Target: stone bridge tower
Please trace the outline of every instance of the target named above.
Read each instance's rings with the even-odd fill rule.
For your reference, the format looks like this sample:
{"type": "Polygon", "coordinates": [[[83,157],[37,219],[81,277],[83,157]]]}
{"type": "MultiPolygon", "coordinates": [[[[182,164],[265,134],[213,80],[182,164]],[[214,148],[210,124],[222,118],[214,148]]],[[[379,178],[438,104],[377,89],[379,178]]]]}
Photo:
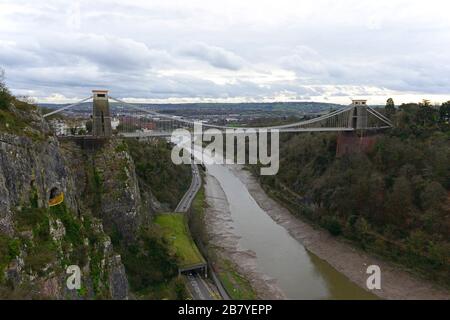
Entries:
{"type": "Polygon", "coordinates": [[[352,100],[352,104],[350,104],[354,107],[352,111],[349,116],[348,123],[348,127],[357,130],[359,130],[367,128],[368,121],[367,106],[367,100],[352,100]]]}
{"type": "Polygon", "coordinates": [[[108,90],[93,90],[93,125],[92,130],[93,136],[100,137],[109,137],[112,135],[111,120],[109,105],[108,96],[108,90]]]}
{"type": "Polygon", "coordinates": [[[345,154],[360,153],[366,153],[372,150],[376,142],[377,136],[376,134],[367,133],[365,130],[368,126],[368,121],[367,100],[352,100],[352,108],[349,114],[347,127],[356,130],[349,132],[342,132],[338,134],[337,141],[336,155],[341,156],[345,154]]]}

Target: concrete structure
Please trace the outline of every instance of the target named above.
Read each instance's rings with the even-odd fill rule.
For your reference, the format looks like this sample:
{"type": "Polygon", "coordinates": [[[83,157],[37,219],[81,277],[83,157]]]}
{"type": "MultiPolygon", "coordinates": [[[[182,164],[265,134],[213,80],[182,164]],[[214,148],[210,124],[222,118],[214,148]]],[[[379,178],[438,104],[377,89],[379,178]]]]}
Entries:
{"type": "Polygon", "coordinates": [[[108,90],[93,90],[93,130],[92,132],[94,137],[109,137],[112,135],[111,120],[109,105],[108,96],[108,90]]]}
{"type": "Polygon", "coordinates": [[[367,100],[352,100],[352,102],[351,106],[354,107],[350,113],[349,116],[348,123],[348,127],[357,130],[359,130],[367,128],[367,120],[368,116],[367,111],[367,100]]]}

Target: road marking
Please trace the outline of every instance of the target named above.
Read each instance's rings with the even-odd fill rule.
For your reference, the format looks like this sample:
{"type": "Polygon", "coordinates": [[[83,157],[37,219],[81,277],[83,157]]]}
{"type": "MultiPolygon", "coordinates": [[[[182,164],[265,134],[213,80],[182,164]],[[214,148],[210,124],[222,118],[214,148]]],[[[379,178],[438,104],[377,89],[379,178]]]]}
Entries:
{"type": "Polygon", "coordinates": [[[197,293],[198,297],[202,300],[206,300],[201,291],[197,283],[195,282],[194,277],[190,276],[188,276],[190,283],[193,288],[197,293]]]}
{"type": "Polygon", "coordinates": [[[209,286],[204,279],[200,276],[198,276],[198,277],[203,284],[205,286],[209,293],[212,298],[215,298],[215,294],[213,292],[210,288],[209,286]]]}

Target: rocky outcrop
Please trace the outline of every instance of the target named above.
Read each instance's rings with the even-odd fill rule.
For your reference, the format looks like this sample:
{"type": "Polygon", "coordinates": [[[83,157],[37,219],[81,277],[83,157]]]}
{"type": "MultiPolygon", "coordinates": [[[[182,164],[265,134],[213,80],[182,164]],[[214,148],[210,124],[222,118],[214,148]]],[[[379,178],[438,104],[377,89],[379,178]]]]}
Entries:
{"type": "Polygon", "coordinates": [[[0,232],[11,235],[13,231],[12,221],[13,211],[22,204],[29,202],[31,193],[35,192],[38,200],[38,206],[45,207],[53,187],[67,193],[66,202],[69,207],[75,210],[77,209],[76,202],[70,191],[73,187],[62,157],[59,151],[57,139],[51,136],[45,141],[34,140],[28,137],[22,137],[0,132],[0,232]]]}
{"type": "Polygon", "coordinates": [[[64,156],[66,159],[75,183],[79,197],[86,199],[79,207],[82,212],[90,211],[95,216],[101,219],[107,233],[128,243],[132,242],[135,238],[139,227],[149,217],[147,204],[142,200],[138,181],[135,171],[134,162],[126,150],[121,150],[121,141],[111,140],[94,149],[84,149],[75,143],[64,142],[62,146],[64,156]]]}
{"type": "MultiPolygon", "coordinates": [[[[138,214],[140,201],[137,183],[131,161],[128,172],[124,170],[123,181],[128,187],[123,189],[114,182],[115,177],[122,175],[121,167],[108,168],[107,163],[95,158],[103,169],[105,193],[99,216],[92,212],[90,195],[85,192],[89,177],[85,171],[87,158],[82,152],[75,156],[51,134],[47,124],[35,110],[22,111],[11,106],[12,113],[27,120],[20,133],[0,132],[0,297],[9,298],[89,299],[98,298],[125,299],[129,298],[127,277],[120,257],[114,250],[109,236],[104,232],[101,218],[105,218],[105,227],[112,221],[123,230],[123,235],[132,237],[139,223],[138,214]],[[82,271],[82,287],[78,290],[69,290],[66,285],[67,276],[66,267],[72,264],[78,265],[82,271]],[[64,204],[49,209],[48,203],[52,190],[65,193],[64,204]]],[[[113,161],[129,161],[126,154],[120,154],[113,161]]]]}
{"type": "Polygon", "coordinates": [[[113,299],[123,300],[124,299],[128,299],[128,283],[127,278],[125,274],[125,269],[121,261],[121,255],[116,255],[111,259],[109,259],[108,267],[109,271],[110,294],[113,299]]]}
{"type": "Polygon", "coordinates": [[[100,179],[102,192],[101,197],[101,216],[105,229],[110,232],[117,232],[121,238],[128,242],[135,240],[138,228],[144,217],[144,213],[142,205],[138,182],[135,171],[134,163],[130,155],[125,151],[119,149],[120,144],[116,141],[112,140],[102,148],[101,152],[97,152],[94,157],[94,162],[96,173],[100,179]]]}
{"type": "Polygon", "coordinates": [[[165,208],[164,209],[162,205],[158,200],[151,190],[151,187],[146,184],[142,179],[139,179],[139,186],[141,194],[141,201],[144,208],[144,211],[148,213],[149,214],[153,215],[161,212],[168,211],[170,211],[165,208]]]}

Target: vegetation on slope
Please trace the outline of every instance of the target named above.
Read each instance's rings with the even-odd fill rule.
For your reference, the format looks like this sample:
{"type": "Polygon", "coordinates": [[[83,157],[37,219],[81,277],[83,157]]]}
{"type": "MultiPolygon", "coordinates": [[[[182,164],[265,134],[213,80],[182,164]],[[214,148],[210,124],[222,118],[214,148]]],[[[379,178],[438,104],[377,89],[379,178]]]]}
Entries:
{"type": "MultiPolygon", "coordinates": [[[[382,255],[415,269],[432,278],[450,285],[450,204],[449,200],[450,180],[450,129],[449,125],[450,101],[438,108],[430,106],[426,101],[421,104],[402,105],[397,109],[388,104],[385,113],[390,116],[396,127],[378,138],[373,150],[368,153],[354,153],[336,157],[337,138],[335,134],[300,134],[281,137],[280,150],[280,170],[276,176],[260,176],[261,181],[268,192],[288,206],[294,214],[307,218],[326,228],[334,235],[341,235],[356,242],[363,248],[382,255]]],[[[259,170],[253,170],[257,175],[259,170]]]]}
{"type": "Polygon", "coordinates": [[[115,247],[118,249],[122,256],[122,260],[124,264],[132,291],[139,297],[150,299],[181,299],[185,297],[184,286],[180,284],[181,280],[177,276],[177,260],[175,255],[171,253],[170,245],[164,237],[163,231],[157,225],[151,224],[142,227],[135,242],[126,246],[121,243],[115,243],[115,247]]]}
{"type": "Polygon", "coordinates": [[[182,197],[189,187],[191,182],[191,172],[189,164],[181,166],[173,164],[171,160],[171,147],[164,141],[159,139],[147,143],[129,139],[127,141],[128,150],[134,161],[137,175],[152,191],[155,196],[162,204],[166,204],[170,210],[174,210],[182,197]]]}
{"type": "Polygon", "coordinates": [[[186,218],[184,214],[176,213],[171,214],[161,214],[155,217],[154,222],[159,225],[163,229],[165,237],[170,244],[178,259],[178,264],[180,268],[205,263],[203,258],[191,237],[187,224],[186,218]]]}
{"type": "Polygon", "coordinates": [[[20,100],[15,97],[10,93],[3,80],[3,72],[0,68],[0,132],[4,132],[21,136],[26,136],[35,139],[42,140],[45,136],[41,130],[40,123],[36,123],[36,119],[33,118],[33,113],[37,111],[36,106],[20,100]]]}
{"type": "Polygon", "coordinates": [[[203,184],[193,200],[192,205],[190,209],[189,220],[189,228],[193,237],[200,247],[205,248],[208,246],[208,239],[205,222],[205,214],[206,202],[205,195],[204,186],[203,184]]]}
{"type": "MultiPolygon", "coordinates": [[[[131,291],[137,298],[152,299],[181,299],[185,297],[184,284],[182,280],[178,278],[177,258],[171,251],[170,245],[164,237],[162,229],[151,221],[149,212],[143,212],[144,218],[137,218],[142,213],[137,213],[136,219],[140,222],[137,230],[131,234],[125,235],[131,231],[127,229],[118,231],[120,220],[111,219],[110,223],[104,225],[105,230],[110,236],[114,248],[121,256],[126,272],[131,291]]],[[[107,162],[101,162],[98,156],[94,162],[89,156],[85,159],[86,185],[83,196],[87,205],[94,214],[101,216],[103,211],[103,204],[107,201],[117,201],[116,205],[120,207],[123,195],[121,193],[132,185],[131,174],[127,174],[131,167],[122,153],[129,151],[126,143],[113,143],[109,146],[104,146],[110,155],[107,162]]],[[[145,173],[149,178],[153,176],[153,172],[149,171],[145,173]]],[[[97,155],[104,151],[97,151],[97,155]]]]}
{"type": "MultiPolygon", "coordinates": [[[[24,204],[15,215],[16,234],[9,236],[0,233],[0,270],[4,270],[8,264],[19,257],[24,259],[24,272],[31,277],[38,276],[44,278],[57,274],[63,274],[68,265],[76,264],[82,267],[86,266],[89,259],[89,275],[93,285],[89,290],[92,296],[98,298],[109,298],[107,283],[107,274],[102,266],[103,253],[100,245],[105,235],[94,226],[100,222],[93,223],[94,218],[87,215],[81,220],[63,204],[49,208],[39,208],[36,201],[31,200],[29,204],[24,204]],[[55,233],[63,227],[64,232],[59,235],[55,233]]],[[[1,271],[0,282],[0,297],[17,299],[30,298],[50,298],[38,294],[32,284],[24,281],[18,285],[4,279],[1,271]]],[[[83,297],[88,292],[85,287],[78,291],[79,297],[83,297]]]]}

